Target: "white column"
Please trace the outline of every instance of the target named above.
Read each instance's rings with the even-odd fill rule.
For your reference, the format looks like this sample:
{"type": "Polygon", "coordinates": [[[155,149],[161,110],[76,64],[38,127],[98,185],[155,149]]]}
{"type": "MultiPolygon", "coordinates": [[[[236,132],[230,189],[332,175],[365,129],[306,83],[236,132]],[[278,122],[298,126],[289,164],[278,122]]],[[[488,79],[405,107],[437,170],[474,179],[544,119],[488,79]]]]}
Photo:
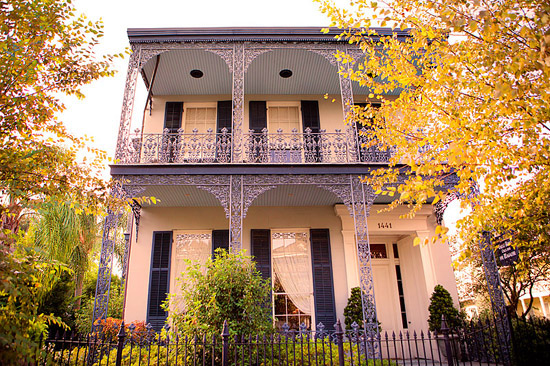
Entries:
{"type": "Polygon", "coordinates": [[[543,298],[543,296],[539,296],[539,301],[540,301],[543,314],[544,317],[547,318],[548,318],[548,316],[545,305],[543,298]]]}
{"type": "Polygon", "coordinates": [[[337,216],[341,219],[342,225],[342,232],[341,230],[344,246],[344,252],[346,276],[348,291],[348,297],[351,293],[351,289],[355,287],[359,287],[359,281],[358,266],[357,253],[355,241],[355,229],[353,221],[346,206],[342,205],[335,205],[335,211],[337,216]]]}

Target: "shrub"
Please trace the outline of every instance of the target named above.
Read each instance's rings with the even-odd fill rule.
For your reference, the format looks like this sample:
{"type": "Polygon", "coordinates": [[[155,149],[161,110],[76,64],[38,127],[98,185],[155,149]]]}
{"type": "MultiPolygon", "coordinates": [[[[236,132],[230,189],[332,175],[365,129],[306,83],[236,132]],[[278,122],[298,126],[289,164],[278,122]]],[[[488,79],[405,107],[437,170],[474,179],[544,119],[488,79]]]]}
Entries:
{"type": "MultiPolygon", "coordinates": [[[[104,341],[114,343],[118,342],[118,335],[122,321],[123,320],[119,319],[109,317],[106,319],[99,319],[94,323],[101,326],[101,332],[92,333],[92,336],[100,337],[100,335],[104,337],[104,341]]],[[[130,340],[137,344],[144,344],[147,339],[152,333],[147,330],[146,325],[144,321],[135,321],[125,325],[126,340],[130,340]]]]}
{"type": "Polygon", "coordinates": [[[42,261],[35,253],[29,251],[21,254],[13,253],[8,254],[0,249],[0,365],[17,365],[30,362],[36,356],[41,338],[45,336],[48,324],[64,325],[60,319],[54,316],[40,313],[38,305],[60,277],[67,269],[61,265],[42,261]]]}
{"type": "MultiPolygon", "coordinates": [[[[92,325],[93,312],[94,306],[96,285],[97,281],[97,267],[90,269],[85,275],[83,290],[81,299],[81,307],[75,313],[75,319],[76,331],[81,334],[86,334],[90,332],[92,325]]],[[[123,294],[121,283],[121,279],[115,275],[111,275],[111,282],[109,294],[109,303],[107,317],[116,318],[122,318],[123,294]]]]}
{"type": "MultiPolygon", "coordinates": [[[[361,290],[359,286],[352,288],[350,297],[348,299],[347,305],[344,310],[345,321],[345,325],[346,329],[351,329],[351,326],[354,322],[358,324],[360,329],[364,328],[363,327],[363,314],[362,307],[361,290]]],[[[378,322],[379,330],[381,330],[381,324],[382,323],[378,322]]],[[[371,305],[371,301],[367,304],[371,305]]]]}
{"type": "Polygon", "coordinates": [[[454,306],[452,298],[449,292],[441,285],[436,285],[430,299],[429,312],[430,313],[428,321],[430,331],[441,331],[441,319],[442,315],[445,315],[447,326],[451,329],[457,329],[461,324],[462,317],[459,312],[454,306]]]}
{"type": "Polygon", "coordinates": [[[512,318],[513,350],[515,364],[518,366],[531,366],[546,365],[550,357],[550,320],[543,318],[532,318],[528,321],[516,318],[512,318]]]}
{"type": "MultiPolygon", "coordinates": [[[[184,310],[180,312],[173,311],[170,317],[178,331],[186,335],[201,334],[219,334],[223,327],[224,320],[228,321],[229,328],[231,335],[250,334],[256,334],[272,330],[271,308],[269,302],[271,287],[269,281],[264,280],[256,268],[252,258],[241,253],[233,254],[220,249],[215,252],[214,259],[208,259],[204,266],[199,264],[189,265],[187,271],[182,274],[181,280],[181,295],[177,297],[171,296],[168,301],[176,301],[181,304],[184,310]]],[[[166,302],[165,307],[170,307],[166,302]]]]}

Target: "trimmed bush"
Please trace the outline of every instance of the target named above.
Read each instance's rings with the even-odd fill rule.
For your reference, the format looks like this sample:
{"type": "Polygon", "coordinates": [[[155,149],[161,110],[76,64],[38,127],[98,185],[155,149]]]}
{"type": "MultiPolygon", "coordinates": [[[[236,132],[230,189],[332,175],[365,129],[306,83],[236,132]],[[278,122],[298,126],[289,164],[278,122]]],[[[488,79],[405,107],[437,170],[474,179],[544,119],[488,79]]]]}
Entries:
{"type": "Polygon", "coordinates": [[[462,318],[458,310],[454,306],[452,298],[449,292],[441,285],[436,285],[430,298],[429,313],[430,313],[428,321],[430,331],[435,331],[439,332],[441,329],[441,321],[442,315],[445,315],[447,326],[451,329],[456,329],[460,327],[462,318]]]}

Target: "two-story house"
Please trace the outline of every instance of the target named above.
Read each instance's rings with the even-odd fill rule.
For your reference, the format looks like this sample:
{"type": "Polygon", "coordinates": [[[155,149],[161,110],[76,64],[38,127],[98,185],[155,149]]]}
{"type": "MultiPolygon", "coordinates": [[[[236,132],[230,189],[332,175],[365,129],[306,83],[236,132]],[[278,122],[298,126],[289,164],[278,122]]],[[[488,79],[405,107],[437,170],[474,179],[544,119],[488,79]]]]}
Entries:
{"type": "MultiPolygon", "coordinates": [[[[354,103],[378,103],[368,98],[370,91],[337,72],[341,66],[334,54],[338,49],[359,60],[364,55],[356,46],[334,38],[338,29],[323,35],[318,28],[171,28],[167,29],[129,29],[128,34],[133,53],[130,59],[115,161],[110,171],[128,197],[154,196],[157,204],[133,205],[135,215],[128,240],[125,321],[144,320],[160,328],[168,315],[160,306],[167,293],[177,292],[176,280],[185,265],[184,259],[203,261],[217,248],[242,249],[254,256],[261,274],[273,282],[273,319],[277,327],[286,322],[295,329],[302,322],[313,329],[320,321],[330,329],[342,314],[352,287],[362,286],[368,316],[376,315],[384,330],[427,329],[429,296],[436,284],[442,284],[458,299],[448,245],[413,246],[414,238],[433,235],[437,219],[430,204],[412,219],[398,219],[404,211],[378,212],[392,198],[376,194],[359,179],[372,168],[386,165],[391,153],[365,143],[376,136],[358,133],[360,126],[344,124],[344,119],[354,103]],[[146,106],[134,106],[137,79],[143,80],[148,91],[146,106]],[[131,127],[132,113],[143,114],[142,125],[131,127]]],[[[111,214],[107,221],[96,307],[96,319],[104,315],[110,248],[116,214],[111,214]]],[[[380,29],[381,34],[393,34],[405,40],[407,32],[380,29]]]]}

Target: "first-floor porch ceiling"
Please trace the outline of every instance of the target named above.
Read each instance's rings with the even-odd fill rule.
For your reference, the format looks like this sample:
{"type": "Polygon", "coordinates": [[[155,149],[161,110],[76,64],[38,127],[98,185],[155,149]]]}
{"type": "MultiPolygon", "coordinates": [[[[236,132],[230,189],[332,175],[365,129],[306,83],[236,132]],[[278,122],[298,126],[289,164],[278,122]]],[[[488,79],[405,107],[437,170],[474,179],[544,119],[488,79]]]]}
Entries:
{"type": "MultiPolygon", "coordinates": [[[[279,206],[283,207],[292,206],[331,206],[335,204],[342,203],[338,197],[330,193],[312,185],[285,185],[267,191],[260,195],[252,202],[251,206],[279,206]]],[[[148,203],[144,203],[142,207],[211,207],[220,206],[220,203],[214,195],[202,189],[189,185],[175,185],[171,186],[161,185],[148,185],[139,196],[151,197],[155,197],[156,204],[148,203]]]]}

